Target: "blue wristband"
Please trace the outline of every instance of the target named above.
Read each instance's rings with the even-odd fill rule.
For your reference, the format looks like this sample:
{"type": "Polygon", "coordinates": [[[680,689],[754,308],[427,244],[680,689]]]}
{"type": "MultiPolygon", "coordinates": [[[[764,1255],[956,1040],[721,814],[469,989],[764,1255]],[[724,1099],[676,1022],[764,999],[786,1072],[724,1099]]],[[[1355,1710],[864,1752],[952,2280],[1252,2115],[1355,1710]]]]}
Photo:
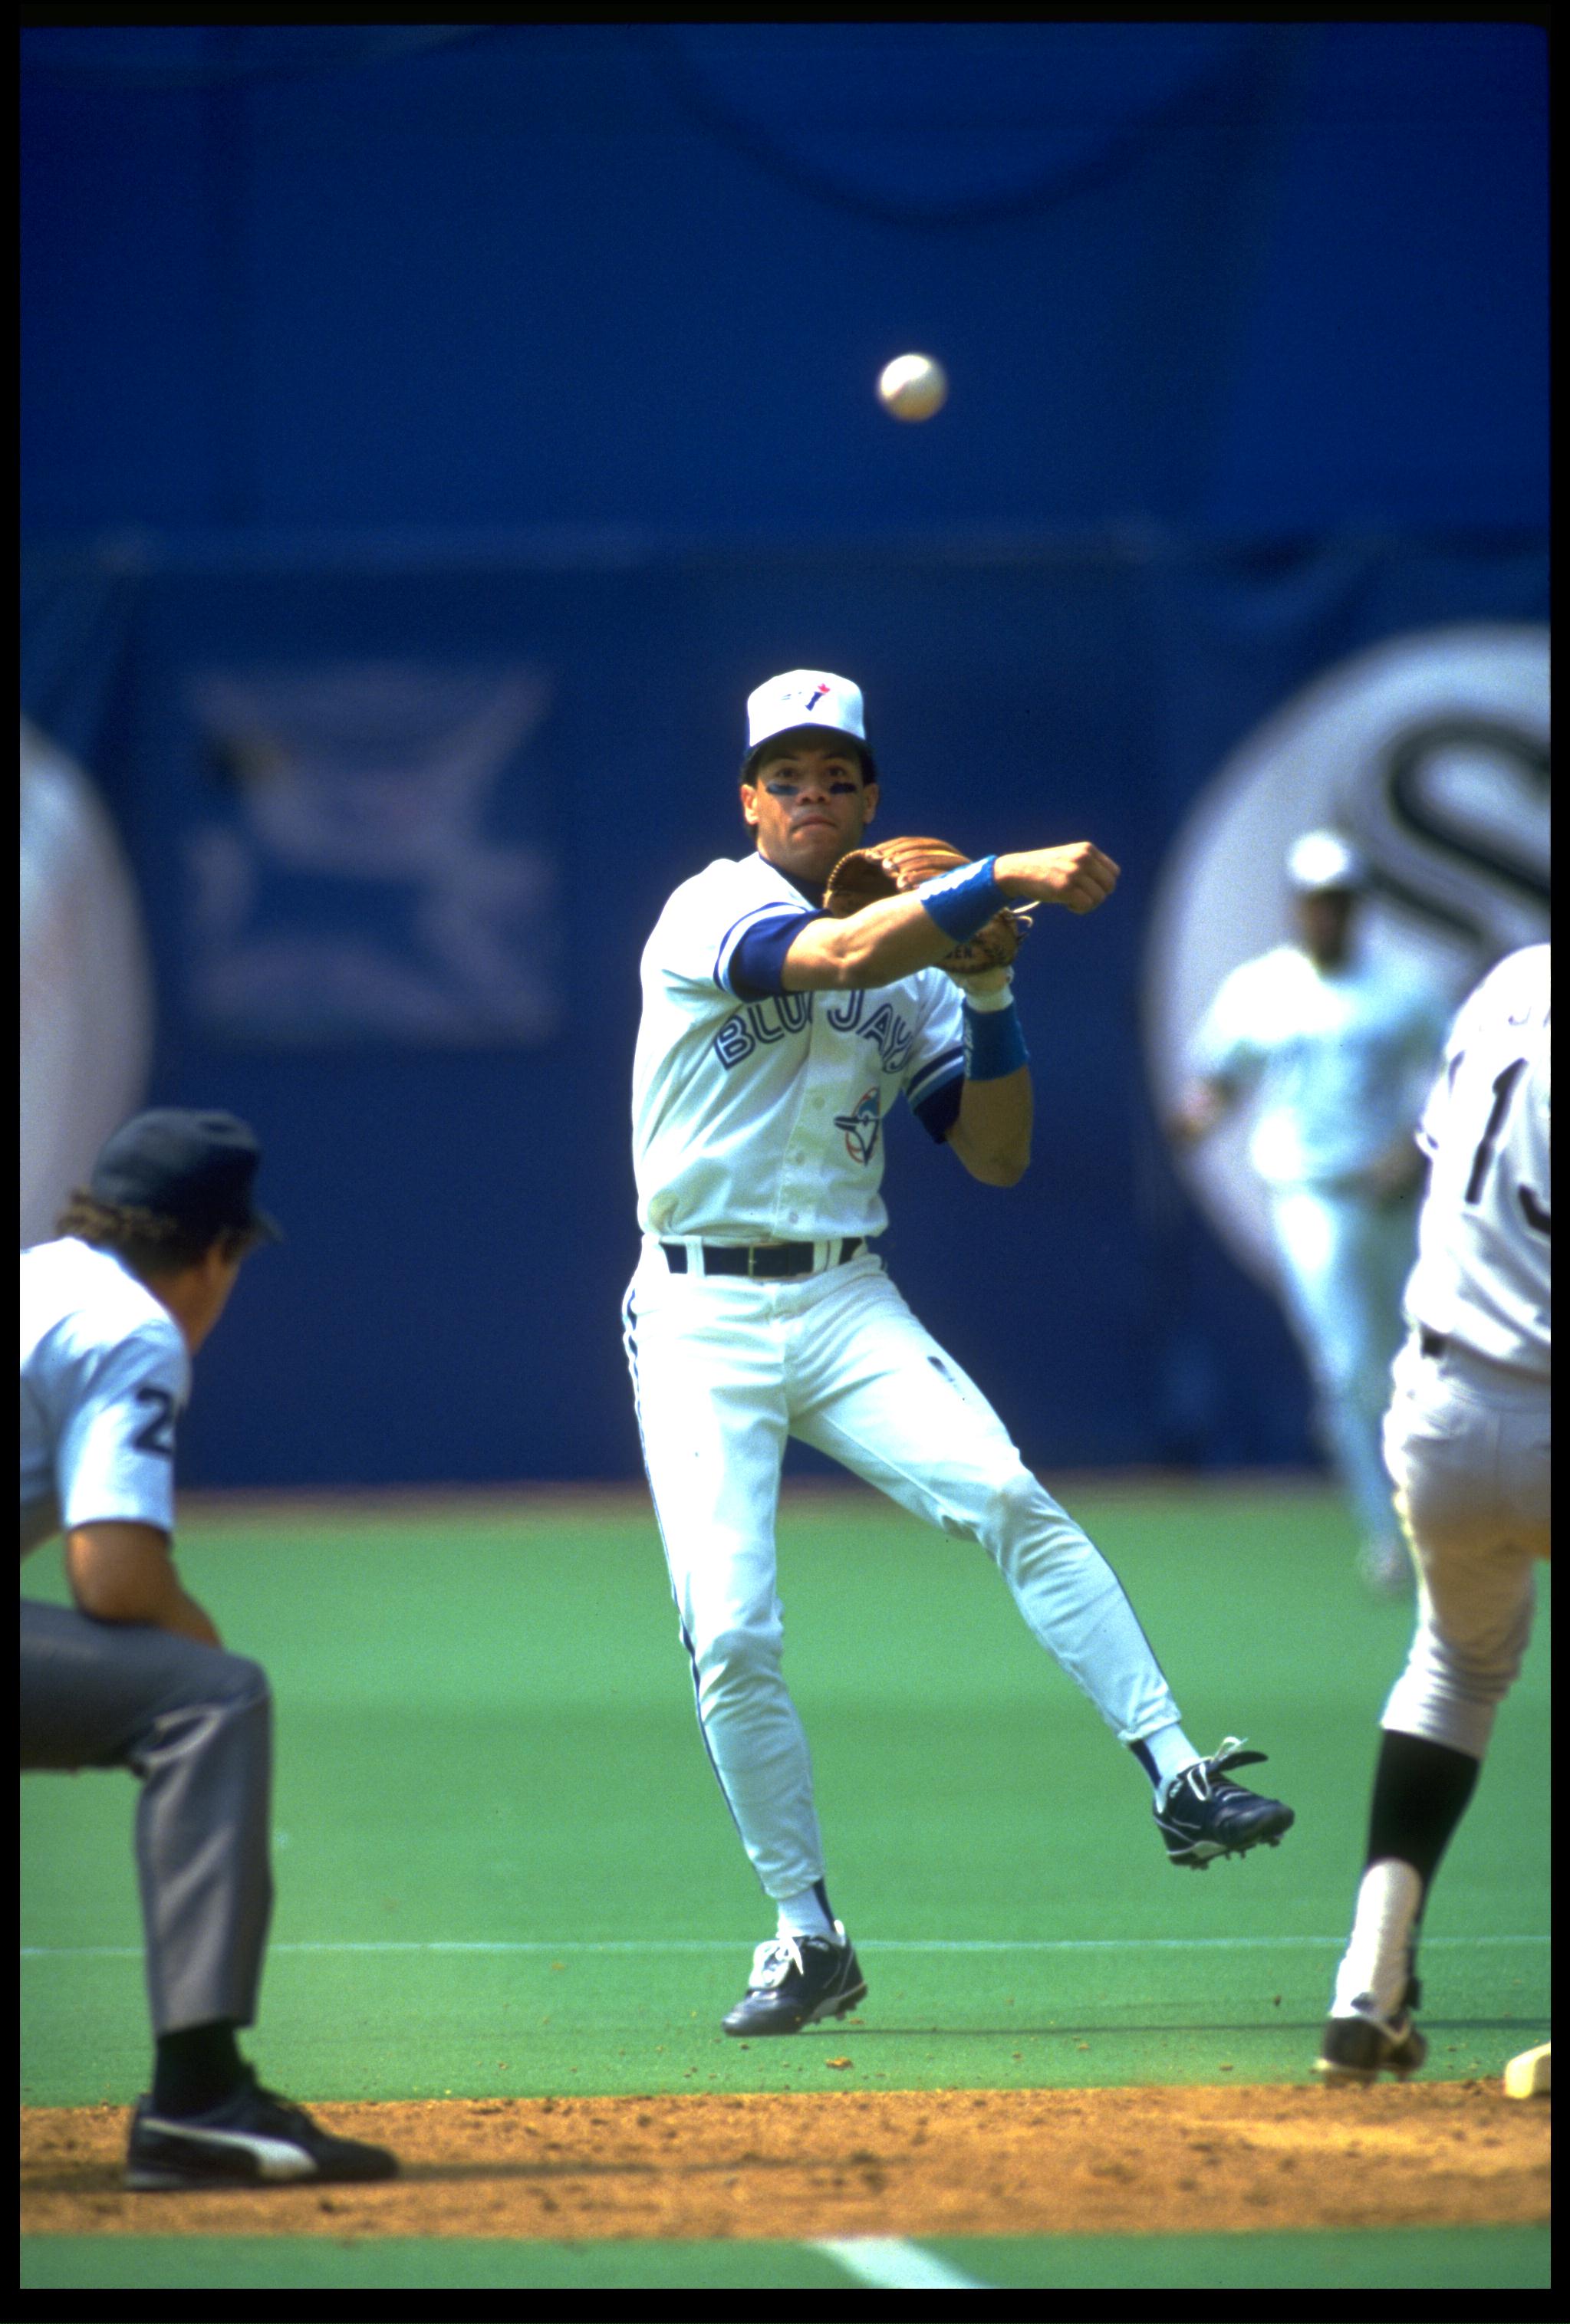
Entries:
{"type": "Polygon", "coordinates": [[[973,864],[965,864],[921,884],[915,893],[937,927],[957,945],[973,938],[1002,909],[1003,901],[993,877],[996,855],[988,856],[973,864]]]}
{"type": "Polygon", "coordinates": [[[974,1010],[966,1002],[963,1010],[965,1056],[964,1072],[965,1079],[979,1082],[1002,1078],[1029,1063],[1016,1007],[982,1012],[974,1010]]]}

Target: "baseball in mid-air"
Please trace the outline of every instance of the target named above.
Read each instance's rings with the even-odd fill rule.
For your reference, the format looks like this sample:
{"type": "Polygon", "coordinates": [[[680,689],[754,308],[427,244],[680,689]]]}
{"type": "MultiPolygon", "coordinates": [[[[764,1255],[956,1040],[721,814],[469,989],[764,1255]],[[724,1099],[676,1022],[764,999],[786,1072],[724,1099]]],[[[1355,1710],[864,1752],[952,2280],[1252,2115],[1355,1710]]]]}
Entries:
{"type": "Polygon", "coordinates": [[[948,382],[944,368],[934,357],[913,353],[899,355],[885,365],[878,379],[878,394],[886,410],[898,420],[913,422],[928,420],[941,409],[948,394],[948,382]]]}

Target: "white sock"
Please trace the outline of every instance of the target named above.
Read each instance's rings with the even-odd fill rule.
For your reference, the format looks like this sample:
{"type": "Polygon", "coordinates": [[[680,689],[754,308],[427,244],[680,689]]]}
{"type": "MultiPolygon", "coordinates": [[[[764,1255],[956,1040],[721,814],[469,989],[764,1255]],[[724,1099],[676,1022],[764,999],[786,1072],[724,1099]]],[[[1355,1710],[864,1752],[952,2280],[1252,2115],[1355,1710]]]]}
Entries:
{"type": "Polygon", "coordinates": [[[838,1941],[838,1933],[835,1924],[825,1911],[815,1888],[810,1886],[791,1896],[778,1900],[778,1934],[781,1937],[819,1936],[838,1941]]]}
{"type": "Polygon", "coordinates": [[[1175,1777],[1203,1757],[1192,1744],[1178,1723],[1175,1722],[1141,1738],[1142,1746],[1155,1764],[1157,1804],[1163,1803],[1168,1787],[1175,1777]]]}
{"type": "Polygon", "coordinates": [[[1422,1883],[1414,1866],[1391,1858],[1369,1866],[1360,1883],[1353,1931],[1336,1978],[1332,2005],[1333,2015],[1375,2015],[1388,2019],[1400,2009],[1409,1972],[1412,1941],[1422,1903],[1422,1883]]]}

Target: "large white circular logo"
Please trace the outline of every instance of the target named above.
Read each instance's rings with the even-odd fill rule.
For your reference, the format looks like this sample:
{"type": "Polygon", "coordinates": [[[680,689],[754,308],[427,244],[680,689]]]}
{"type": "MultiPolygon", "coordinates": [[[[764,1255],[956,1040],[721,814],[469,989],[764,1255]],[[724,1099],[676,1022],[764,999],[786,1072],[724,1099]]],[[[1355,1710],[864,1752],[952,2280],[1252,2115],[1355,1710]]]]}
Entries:
{"type": "MultiPolygon", "coordinates": [[[[1307,829],[1332,825],[1358,841],[1374,869],[1364,938],[1371,947],[1402,955],[1459,1001],[1489,965],[1510,949],[1547,938],[1549,913],[1549,637],[1541,625],[1472,624],[1398,637],[1329,669],[1244,740],[1196,801],[1165,863],[1147,941],[1143,1004],[1148,1069],[1159,1114],[1166,1118],[1188,1073],[1190,1045],[1202,1016],[1227,973],[1293,935],[1283,864],[1290,843],[1307,829]]],[[[1262,1281],[1275,1280],[1266,1200],[1245,1155],[1249,1110],[1243,1107],[1177,1167],[1233,1254],[1262,1281]]]]}
{"type": "Polygon", "coordinates": [[[84,1178],[106,1136],[136,1108],[144,1089],[152,1037],[152,997],[139,907],[130,873],[107,815],[81,769],[23,721],[21,738],[21,1240],[23,1247],[47,1238],[71,1187],[84,1178]]]}

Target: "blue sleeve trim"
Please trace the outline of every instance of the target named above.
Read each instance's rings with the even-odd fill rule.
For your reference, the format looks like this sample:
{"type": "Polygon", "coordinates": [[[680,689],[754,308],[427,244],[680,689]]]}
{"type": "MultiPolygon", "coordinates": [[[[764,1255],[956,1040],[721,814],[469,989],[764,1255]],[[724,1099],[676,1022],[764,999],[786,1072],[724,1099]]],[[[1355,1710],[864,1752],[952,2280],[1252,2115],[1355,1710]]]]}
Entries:
{"type": "Polygon", "coordinates": [[[957,1073],[920,1099],[912,1102],[912,1111],[935,1142],[944,1143],[958,1117],[964,1089],[964,1075],[957,1073]]]}
{"type": "Polygon", "coordinates": [[[922,1102],[937,1083],[960,1072],[963,1066],[964,1052],[962,1046],[955,1043],[925,1063],[906,1083],[906,1096],[913,1110],[922,1102]]]}
{"type": "Polygon", "coordinates": [[[729,949],[728,960],[722,945],[723,973],[716,966],[716,979],[743,1002],[782,992],[782,973],[786,955],[801,930],[824,913],[811,910],[794,910],[784,916],[775,916],[743,927],[729,949]]]}

